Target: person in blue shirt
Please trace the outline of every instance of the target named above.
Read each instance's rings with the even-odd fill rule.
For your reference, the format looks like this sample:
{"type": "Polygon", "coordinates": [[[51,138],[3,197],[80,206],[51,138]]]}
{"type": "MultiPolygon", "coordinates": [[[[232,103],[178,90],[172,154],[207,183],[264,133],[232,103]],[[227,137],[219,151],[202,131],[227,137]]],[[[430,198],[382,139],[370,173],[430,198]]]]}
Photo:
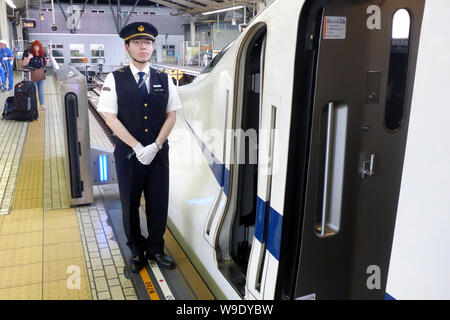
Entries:
{"type": "Polygon", "coordinates": [[[8,90],[12,90],[14,86],[13,71],[13,65],[14,55],[12,51],[12,50],[7,47],[7,42],[4,40],[0,40],[0,56],[2,60],[2,62],[7,62],[5,63],[8,69],[4,71],[8,74],[8,90]]]}
{"type": "Polygon", "coordinates": [[[6,62],[0,60],[0,91],[3,92],[7,90],[6,87],[6,71],[8,67],[7,68],[6,62]]]}

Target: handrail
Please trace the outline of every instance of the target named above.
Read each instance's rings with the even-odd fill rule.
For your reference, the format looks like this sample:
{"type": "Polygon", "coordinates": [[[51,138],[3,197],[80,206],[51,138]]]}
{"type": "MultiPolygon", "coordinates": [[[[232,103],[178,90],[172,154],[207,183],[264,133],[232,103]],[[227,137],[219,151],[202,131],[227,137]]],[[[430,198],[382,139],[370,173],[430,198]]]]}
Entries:
{"type": "Polygon", "coordinates": [[[49,58],[51,62],[52,66],[54,70],[59,70],[61,68],[57,61],[56,60],[53,56],[49,56],[51,57],[49,58]]]}

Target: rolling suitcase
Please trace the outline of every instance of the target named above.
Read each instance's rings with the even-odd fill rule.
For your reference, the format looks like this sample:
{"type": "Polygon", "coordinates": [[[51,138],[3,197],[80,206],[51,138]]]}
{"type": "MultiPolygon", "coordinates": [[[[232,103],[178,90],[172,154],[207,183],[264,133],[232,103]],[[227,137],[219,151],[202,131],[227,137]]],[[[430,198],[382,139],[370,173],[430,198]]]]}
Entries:
{"type": "Polygon", "coordinates": [[[26,121],[32,121],[38,119],[37,100],[36,95],[35,86],[33,82],[24,80],[24,81],[17,83],[14,88],[14,107],[11,113],[10,120],[26,121]]]}

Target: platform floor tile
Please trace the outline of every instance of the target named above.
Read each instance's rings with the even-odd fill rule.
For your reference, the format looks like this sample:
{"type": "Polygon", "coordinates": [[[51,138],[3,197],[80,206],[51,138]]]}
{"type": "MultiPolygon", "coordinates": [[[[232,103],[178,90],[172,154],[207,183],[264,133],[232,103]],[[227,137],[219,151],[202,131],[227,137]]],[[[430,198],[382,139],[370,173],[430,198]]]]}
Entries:
{"type": "MultiPolygon", "coordinates": [[[[9,214],[10,212],[13,201],[14,188],[18,177],[18,170],[28,126],[28,122],[22,122],[0,119],[0,215],[9,214]]],[[[5,102],[8,96],[12,96],[13,95],[12,91],[0,92],[0,114],[2,114],[5,102]]],[[[21,81],[22,80],[15,76],[16,82],[21,81]]]]}
{"type": "Polygon", "coordinates": [[[91,295],[89,283],[87,277],[83,277],[79,278],[75,277],[72,279],[67,279],[56,281],[47,282],[43,284],[43,300],[85,300],[91,295]]]}
{"type": "MultiPolygon", "coordinates": [[[[76,208],[84,252],[93,300],[136,300],[137,298],[131,281],[125,277],[123,270],[125,265],[112,229],[108,222],[108,217],[105,209],[101,203],[97,202],[87,206],[82,206],[76,208]]],[[[98,198],[99,194],[98,187],[94,187],[94,196],[98,198]]]]}
{"type": "Polygon", "coordinates": [[[42,300],[42,287],[43,287],[41,283],[37,283],[35,284],[15,287],[4,289],[0,289],[0,300],[42,300]]]}

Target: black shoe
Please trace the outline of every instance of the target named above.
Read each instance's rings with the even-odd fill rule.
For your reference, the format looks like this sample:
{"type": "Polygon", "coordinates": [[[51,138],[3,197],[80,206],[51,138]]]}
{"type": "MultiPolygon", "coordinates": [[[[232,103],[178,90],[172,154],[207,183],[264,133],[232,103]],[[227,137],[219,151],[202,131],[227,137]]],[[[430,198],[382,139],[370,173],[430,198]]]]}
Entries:
{"type": "Polygon", "coordinates": [[[143,258],[138,256],[134,256],[130,259],[130,263],[129,265],[130,271],[134,273],[138,273],[141,269],[145,267],[146,263],[146,260],[143,258]]]}
{"type": "Polygon", "coordinates": [[[173,258],[163,253],[161,254],[147,254],[147,259],[153,260],[156,261],[159,266],[168,269],[172,269],[176,266],[175,265],[173,258]]]}

